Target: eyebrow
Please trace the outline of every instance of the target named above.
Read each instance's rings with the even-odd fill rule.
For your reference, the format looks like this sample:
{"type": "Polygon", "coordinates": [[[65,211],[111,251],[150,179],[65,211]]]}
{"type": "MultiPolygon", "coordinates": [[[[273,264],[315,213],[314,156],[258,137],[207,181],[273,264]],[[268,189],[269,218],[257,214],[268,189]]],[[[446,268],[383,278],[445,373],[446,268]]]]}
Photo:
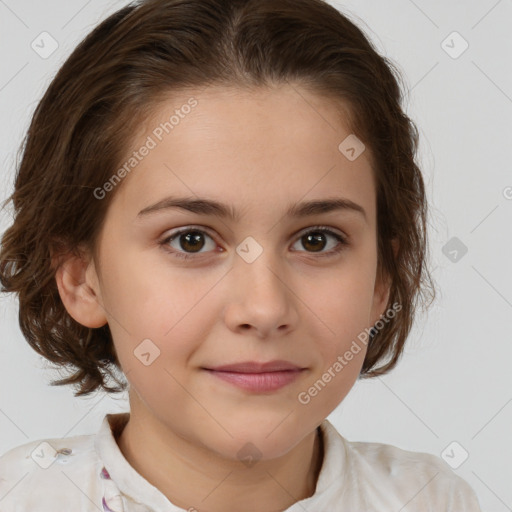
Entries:
{"type": "MultiPolygon", "coordinates": [[[[156,203],[143,209],[138,213],[138,217],[143,217],[150,214],[173,208],[177,208],[201,215],[209,215],[221,218],[227,218],[234,222],[238,222],[240,218],[239,213],[232,206],[221,203],[217,201],[204,198],[176,197],[168,197],[156,203]]],[[[348,199],[335,197],[319,200],[308,201],[295,204],[290,206],[285,215],[289,217],[294,217],[299,218],[337,211],[355,212],[361,214],[368,223],[366,212],[362,206],[348,199]]]]}

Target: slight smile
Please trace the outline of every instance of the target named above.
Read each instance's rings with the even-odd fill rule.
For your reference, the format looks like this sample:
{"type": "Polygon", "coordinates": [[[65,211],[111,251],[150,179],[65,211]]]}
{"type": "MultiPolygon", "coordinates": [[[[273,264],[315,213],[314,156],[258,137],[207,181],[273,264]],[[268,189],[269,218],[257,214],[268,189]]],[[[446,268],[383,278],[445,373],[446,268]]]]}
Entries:
{"type": "Polygon", "coordinates": [[[285,361],[272,361],[267,363],[250,362],[243,362],[203,369],[213,376],[230,383],[242,389],[249,391],[258,393],[275,391],[280,389],[296,380],[307,368],[285,361]]]}

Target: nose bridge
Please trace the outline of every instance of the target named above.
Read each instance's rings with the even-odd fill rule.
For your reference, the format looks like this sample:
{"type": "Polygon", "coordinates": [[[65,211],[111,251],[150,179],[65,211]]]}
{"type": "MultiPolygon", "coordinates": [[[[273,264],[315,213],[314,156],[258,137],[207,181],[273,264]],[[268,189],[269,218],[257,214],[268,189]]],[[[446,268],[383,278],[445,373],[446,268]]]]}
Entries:
{"type": "Polygon", "coordinates": [[[259,331],[261,335],[266,335],[273,330],[285,325],[289,327],[295,322],[294,306],[290,302],[291,296],[285,273],[286,263],[281,260],[278,251],[272,247],[268,238],[261,244],[250,237],[237,246],[232,276],[235,293],[230,308],[229,321],[233,329],[249,325],[259,331]]]}
{"type": "Polygon", "coordinates": [[[237,256],[235,259],[236,279],[243,279],[244,283],[244,288],[251,287],[252,291],[260,292],[271,295],[286,295],[284,288],[286,288],[283,275],[284,269],[284,265],[280,260],[276,250],[271,245],[268,237],[264,243],[258,243],[253,237],[248,237],[236,248],[237,256]]]}

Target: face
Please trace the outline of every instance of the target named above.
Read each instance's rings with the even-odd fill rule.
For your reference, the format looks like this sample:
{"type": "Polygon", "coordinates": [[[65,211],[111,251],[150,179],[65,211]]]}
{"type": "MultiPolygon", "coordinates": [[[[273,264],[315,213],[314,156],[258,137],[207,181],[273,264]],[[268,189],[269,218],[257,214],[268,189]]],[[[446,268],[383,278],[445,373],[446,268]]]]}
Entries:
{"type": "Polygon", "coordinates": [[[184,439],[234,460],[240,447],[251,441],[267,459],[283,455],[313,431],[345,397],[359,375],[365,354],[364,346],[340,371],[332,373],[333,365],[345,354],[359,334],[374,323],[384,311],[388,295],[376,280],[377,260],[376,195],[368,148],[356,160],[349,160],[337,147],[352,133],[342,115],[331,102],[294,86],[248,92],[238,89],[214,88],[175,96],[159,106],[157,114],[147,120],[132,149],[139,154],[115,191],[98,242],[97,259],[88,270],[96,282],[96,292],[110,327],[118,357],[131,387],[132,413],[149,418],[184,439]],[[211,369],[243,362],[265,363],[280,360],[301,369],[242,376],[211,369]],[[304,202],[332,200],[347,200],[354,207],[300,210],[304,202]],[[201,202],[185,208],[170,204],[178,198],[221,202],[232,216],[201,202]],[[331,368],[331,380],[307,401],[304,394],[331,368]],[[175,114],[171,127],[164,124],[175,114]]]}

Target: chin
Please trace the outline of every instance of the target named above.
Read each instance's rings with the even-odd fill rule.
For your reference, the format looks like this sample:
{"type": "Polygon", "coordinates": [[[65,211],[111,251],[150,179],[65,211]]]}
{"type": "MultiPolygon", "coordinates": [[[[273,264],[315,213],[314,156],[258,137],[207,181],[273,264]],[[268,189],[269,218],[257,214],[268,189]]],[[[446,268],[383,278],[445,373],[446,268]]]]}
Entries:
{"type": "Polygon", "coordinates": [[[216,447],[211,446],[213,440],[209,440],[209,445],[216,451],[225,458],[242,461],[259,460],[263,461],[275,459],[285,455],[297,445],[306,436],[311,432],[307,431],[302,433],[293,426],[287,425],[275,426],[280,424],[275,422],[271,428],[263,428],[256,422],[252,421],[247,423],[247,425],[238,425],[229,431],[233,437],[224,436],[220,439],[216,436],[219,443],[216,447]]]}

